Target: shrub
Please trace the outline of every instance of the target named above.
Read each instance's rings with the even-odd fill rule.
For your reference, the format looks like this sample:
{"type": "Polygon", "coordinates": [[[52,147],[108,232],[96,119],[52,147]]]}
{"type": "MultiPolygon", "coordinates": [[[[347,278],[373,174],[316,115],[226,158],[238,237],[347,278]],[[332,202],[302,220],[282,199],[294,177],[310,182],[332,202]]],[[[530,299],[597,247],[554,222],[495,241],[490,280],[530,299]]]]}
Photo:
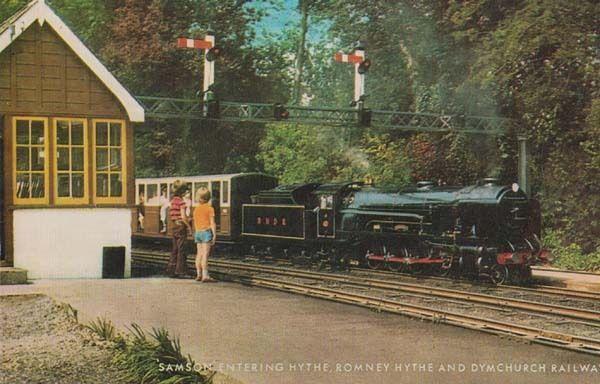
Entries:
{"type": "Polygon", "coordinates": [[[190,355],[186,356],[182,354],[180,343],[178,339],[172,340],[166,330],[162,328],[153,328],[152,333],[148,336],[138,324],[132,324],[129,334],[116,353],[115,362],[128,372],[125,379],[135,382],[158,384],[180,384],[196,383],[200,384],[211,383],[214,372],[198,369],[195,362],[190,355]],[[173,369],[169,369],[165,367],[178,367],[173,369]]]}
{"type": "Polygon", "coordinates": [[[117,337],[117,333],[115,328],[111,321],[103,318],[98,317],[96,320],[91,322],[87,325],[85,327],[90,330],[94,333],[102,340],[110,341],[114,341],[117,337]]]}
{"type": "Polygon", "coordinates": [[[561,240],[563,237],[562,232],[555,230],[549,230],[544,237],[544,245],[551,253],[553,257],[552,264],[557,267],[569,270],[594,271],[600,271],[600,246],[593,252],[585,254],[579,244],[571,243],[567,245],[563,245],[561,240]]]}

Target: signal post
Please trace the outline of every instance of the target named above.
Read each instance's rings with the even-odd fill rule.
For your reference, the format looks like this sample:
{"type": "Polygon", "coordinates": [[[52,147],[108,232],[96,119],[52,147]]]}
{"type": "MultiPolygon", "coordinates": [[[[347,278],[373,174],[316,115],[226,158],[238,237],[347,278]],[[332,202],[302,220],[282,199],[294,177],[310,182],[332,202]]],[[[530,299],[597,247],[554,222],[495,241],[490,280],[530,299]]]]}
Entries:
{"type": "Polygon", "coordinates": [[[337,62],[342,62],[354,64],[354,98],[350,105],[356,107],[358,111],[358,121],[360,125],[367,126],[371,125],[371,110],[364,107],[365,99],[365,80],[366,74],[371,65],[371,61],[365,58],[365,51],[362,44],[359,43],[358,47],[354,50],[352,54],[346,54],[339,52],[334,55],[334,60],[337,62]]]}
{"type": "Polygon", "coordinates": [[[203,39],[178,38],[177,45],[179,48],[190,49],[194,49],[204,51],[204,73],[202,87],[203,98],[205,106],[205,113],[206,117],[219,118],[219,105],[218,100],[215,96],[212,87],[214,83],[215,71],[215,60],[221,53],[221,49],[215,45],[215,36],[211,33],[207,33],[203,39]]]}

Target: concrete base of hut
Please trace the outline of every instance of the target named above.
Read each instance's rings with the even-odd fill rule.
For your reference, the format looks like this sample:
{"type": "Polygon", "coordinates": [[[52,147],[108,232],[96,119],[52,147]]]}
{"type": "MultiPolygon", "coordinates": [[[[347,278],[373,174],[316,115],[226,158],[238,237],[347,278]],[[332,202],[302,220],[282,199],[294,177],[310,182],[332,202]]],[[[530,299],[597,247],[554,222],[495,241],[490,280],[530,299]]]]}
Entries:
{"type": "Polygon", "coordinates": [[[5,285],[26,284],[27,282],[27,270],[19,268],[7,267],[0,267],[0,285],[5,285]]]}

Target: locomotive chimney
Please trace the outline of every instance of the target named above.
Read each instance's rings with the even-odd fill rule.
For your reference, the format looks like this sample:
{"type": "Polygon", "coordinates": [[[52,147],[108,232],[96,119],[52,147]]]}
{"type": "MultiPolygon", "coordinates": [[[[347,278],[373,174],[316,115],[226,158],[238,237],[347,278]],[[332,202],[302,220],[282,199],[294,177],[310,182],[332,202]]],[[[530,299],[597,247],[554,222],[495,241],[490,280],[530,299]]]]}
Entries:
{"type": "Polygon", "coordinates": [[[430,189],[434,186],[434,182],[430,181],[420,181],[418,182],[417,183],[417,188],[420,190],[426,190],[430,189]]]}
{"type": "Polygon", "coordinates": [[[481,180],[480,184],[486,186],[494,186],[498,184],[499,180],[496,178],[490,177],[488,177],[481,180]]]}

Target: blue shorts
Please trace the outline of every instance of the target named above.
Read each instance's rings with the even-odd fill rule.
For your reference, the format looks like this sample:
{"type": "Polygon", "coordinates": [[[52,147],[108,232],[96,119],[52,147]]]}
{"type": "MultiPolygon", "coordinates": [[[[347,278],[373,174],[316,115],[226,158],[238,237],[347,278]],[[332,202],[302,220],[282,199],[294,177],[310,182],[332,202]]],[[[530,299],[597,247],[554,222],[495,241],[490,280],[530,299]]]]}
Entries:
{"type": "Polygon", "coordinates": [[[196,230],[195,235],[194,237],[195,243],[207,243],[211,242],[213,238],[213,234],[211,229],[207,229],[209,230],[197,231],[196,230]]]}

